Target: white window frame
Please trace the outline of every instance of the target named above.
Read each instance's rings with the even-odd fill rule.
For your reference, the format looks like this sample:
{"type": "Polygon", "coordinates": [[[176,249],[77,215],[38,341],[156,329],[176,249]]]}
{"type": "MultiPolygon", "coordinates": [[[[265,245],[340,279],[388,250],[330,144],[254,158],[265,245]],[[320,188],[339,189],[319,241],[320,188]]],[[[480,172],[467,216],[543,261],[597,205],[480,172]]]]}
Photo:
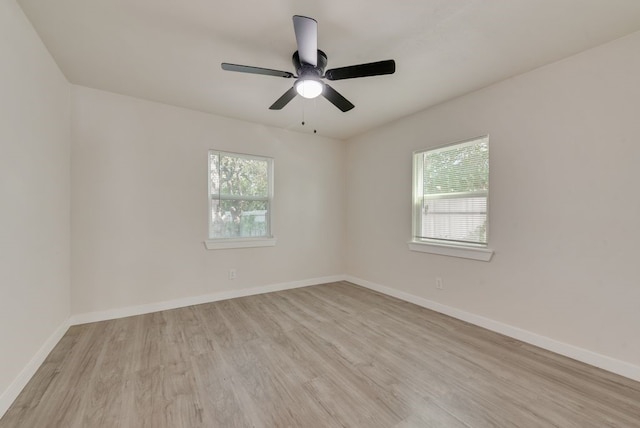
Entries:
{"type": "Polygon", "coordinates": [[[479,140],[489,139],[488,135],[473,138],[413,152],[412,156],[413,170],[412,193],[412,237],[408,244],[409,249],[413,251],[485,261],[490,261],[495,251],[488,248],[489,232],[489,191],[485,192],[481,192],[482,196],[486,195],[487,201],[487,243],[467,243],[424,238],[420,237],[422,228],[423,184],[424,183],[423,176],[424,171],[423,158],[424,153],[467,144],[472,144],[479,140]]]}
{"type": "MultiPolygon", "coordinates": [[[[204,241],[206,248],[210,250],[261,247],[275,246],[277,240],[273,234],[273,206],[274,184],[274,159],[270,157],[211,149],[207,154],[207,159],[208,167],[207,171],[208,207],[207,221],[208,239],[204,241]],[[242,200],[266,200],[268,204],[268,209],[266,217],[267,227],[267,232],[266,236],[254,237],[222,238],[218,238],[210,236],[212,216],[211,217],[213,200],[212,196],[211,179],[211,154],[217,154],[221,156],[227,156],[245,159],[253,159],[267,162],[268,184],[268,195],[266,199],[261,197],[250,197],[242,198],[242,200]]],[[[222,198],[219,200],[235,199],[239,198],[222,198]]]]}

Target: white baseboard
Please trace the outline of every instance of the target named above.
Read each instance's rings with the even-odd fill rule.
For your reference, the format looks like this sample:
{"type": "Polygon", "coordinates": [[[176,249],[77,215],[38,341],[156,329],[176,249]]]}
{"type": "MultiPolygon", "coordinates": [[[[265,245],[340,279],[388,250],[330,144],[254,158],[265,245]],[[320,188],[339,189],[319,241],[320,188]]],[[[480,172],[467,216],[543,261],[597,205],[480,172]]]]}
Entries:
{"type": "Polygon", "coordinates": [[[347,275],[344,280],[364,287],[435,311],[470,323],[507,336],[573,359],[640,382],[640,367],[635,365],[568,344],[522,329],[481,316],[467,312],[398,290],[355,277],[347,275]]]}
{"type": "Polygon", "coordinates": [[[31,359],[10,385],[0,396],[0,418],[3,416],[38,369],[52,350],[62,338],[70,326],[69,320],[65,320],[53,333],[46,341],[31,359]]]}
{"type": "Polygon", "coordinates": [[[70,320],[70,325],[76,325],[121,318],[190,306],[200,304],[259,294],[303,287],[333,282],[341,281],[345,279],[345,275],[336,275],[283,283],[273,284],[243,289],[222,291],[222,292],[215,293],[147,304],[81,314],[73,315],[70,320]]]}

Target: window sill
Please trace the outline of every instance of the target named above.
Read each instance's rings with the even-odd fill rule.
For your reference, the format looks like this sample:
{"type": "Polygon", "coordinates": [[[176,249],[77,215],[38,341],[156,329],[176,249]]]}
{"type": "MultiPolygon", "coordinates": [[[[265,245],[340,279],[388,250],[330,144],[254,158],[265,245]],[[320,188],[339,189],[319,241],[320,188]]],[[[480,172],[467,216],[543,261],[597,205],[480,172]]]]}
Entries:
{"type": "Polygon", "coordinates": [[[264,247],[276,246],[276,237],[271,237],[269,238],[259,238],[229,239],[207,240],[203,242],[208,250],[229,249],[264,247]]]}
{"type": "Polygon", "coordinates": [[[412,251],[442,255],[469,259],[489,262],[494,254],[494,250],[486,248],[476,247],[465,247],[431,242],[417,241],[408,241],[408,248],[412,251]]]}

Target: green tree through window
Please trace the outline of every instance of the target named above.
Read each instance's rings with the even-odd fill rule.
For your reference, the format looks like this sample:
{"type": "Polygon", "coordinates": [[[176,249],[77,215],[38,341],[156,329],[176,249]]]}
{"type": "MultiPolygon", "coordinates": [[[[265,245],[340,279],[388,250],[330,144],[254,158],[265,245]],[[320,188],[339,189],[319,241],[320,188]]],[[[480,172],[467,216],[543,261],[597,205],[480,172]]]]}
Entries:
{"type": "Polygon", "coordinates": [[[211,239],[245,238],[252,237],[270,237],[270,209],[272,193],[272,159],[262,157],[213,151],[209,151],[210,186],[210,230],[209,235],[211,239]]]}

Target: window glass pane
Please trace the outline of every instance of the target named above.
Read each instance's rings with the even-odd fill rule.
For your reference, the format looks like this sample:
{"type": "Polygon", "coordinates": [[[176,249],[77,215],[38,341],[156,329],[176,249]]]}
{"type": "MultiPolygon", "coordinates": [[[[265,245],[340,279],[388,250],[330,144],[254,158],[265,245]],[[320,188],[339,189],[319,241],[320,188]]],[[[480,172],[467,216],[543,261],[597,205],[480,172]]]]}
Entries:
{"type": "Polygon", "coordinates": [[[229,153],[211,150],[209,156],[210,209],[209,216],[209,239],[256,238],[271,237],[270,223],[271,219],[270,210],[273,185],[273,160],[269,158],[251,155],[229,153]]]}
{"type": "Polygon", "coordinates": [[[219,200],[213,199],[211,205],[210,237],[219,238],[238,238],[268,236],[268,222],[269,204],[267,200],[262,201],[230,200],[219,200]]]}
{"type": "Polygon", "coordinates": [[[488,140],[484,138],[472,144],[465,143],[431,151],[424,152],[424,195],[433,194],[484,191],[488,190],[489,169],[488,140]]]}
{"type": "Polygon", "coordinates": [[[487,202],[489,186],[489,153],[488,136],[415,154],[414,186],[416,190],[414,204],[414,225],[416,238],[439,240],[463,244],[487,245],[487,202]]]}
{"type": "Polygon", "coordinates": [[[268,165],[268,160],[246,158],[230,155],[220,155],[220,163],[219,167],[220,175],[220,194],[223,195],[253,197],[251,196],[267,197],[269,188],[268,165]]]}

